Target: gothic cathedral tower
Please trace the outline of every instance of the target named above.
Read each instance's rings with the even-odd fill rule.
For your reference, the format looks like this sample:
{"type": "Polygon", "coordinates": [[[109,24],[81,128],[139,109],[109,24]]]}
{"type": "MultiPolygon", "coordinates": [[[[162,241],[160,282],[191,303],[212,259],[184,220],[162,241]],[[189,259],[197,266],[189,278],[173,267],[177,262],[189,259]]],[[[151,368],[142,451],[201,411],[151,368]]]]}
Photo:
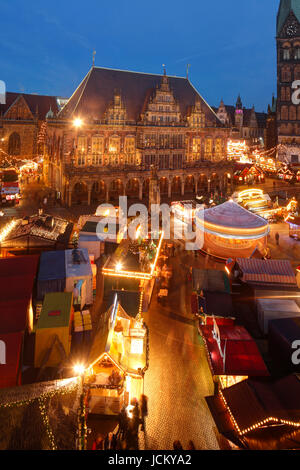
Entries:
{"type": "Polygon", "coordinates": [[[277,44],[277,114],[278,136],[278,143],[280,144],[278,152],[278,158],[289,163],[300,163],[300,106],[295,99],[295,81],[300,80],[300,0],[281,0],[277,17],[277,32],[276,36],[277,44]]]}

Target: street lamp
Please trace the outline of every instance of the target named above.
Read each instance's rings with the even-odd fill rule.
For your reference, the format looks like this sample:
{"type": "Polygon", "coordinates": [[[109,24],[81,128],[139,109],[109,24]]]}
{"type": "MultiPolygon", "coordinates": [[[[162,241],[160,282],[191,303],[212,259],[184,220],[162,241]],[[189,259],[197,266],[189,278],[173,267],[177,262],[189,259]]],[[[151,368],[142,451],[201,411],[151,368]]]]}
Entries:
{"type": "Polygon", "coordinates": [[[79,128],[82,126],[83,122],[81,118],[78,117],[74,119],[73,122],[74,127],[79,128]]]}

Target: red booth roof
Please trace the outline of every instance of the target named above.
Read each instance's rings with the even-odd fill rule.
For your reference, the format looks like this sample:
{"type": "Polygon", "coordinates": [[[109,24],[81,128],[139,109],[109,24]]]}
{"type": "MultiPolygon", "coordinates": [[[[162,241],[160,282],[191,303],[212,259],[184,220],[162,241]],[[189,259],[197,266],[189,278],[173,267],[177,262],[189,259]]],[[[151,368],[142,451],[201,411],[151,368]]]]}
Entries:
{"type": "Polygon", "coordinates": [[[245,328],[238,326],[219,326],[222,352],[226,343],[225,369],[223,365],[223,360],[217,342],[212,336],[213,326],[201,326],[200,329],[207,348],[211,370],[213,375],[252,376],[268,376],[269,373],[263,360],[256,344],[245,328]]]}
{"type": "Polygon", "coordinates": [[[0,341],[3,341],[5,345],[5,364],[0,363],[0,388],[6,388],[15,386],[20,384],[20,377],[18,377],[18,371],[19,367],[22,344],[23,332],[18,332],[14,333],[4,334],[0,333],[0,341]]]}
{"type": "Polygon", "coordinates": [[[27,314],[31,297],[38,265],[39,256],[21,256],[19,257],[4,258],[0,259],[0,333],[7,333],[23,331],[26,329],[27,314]]]}

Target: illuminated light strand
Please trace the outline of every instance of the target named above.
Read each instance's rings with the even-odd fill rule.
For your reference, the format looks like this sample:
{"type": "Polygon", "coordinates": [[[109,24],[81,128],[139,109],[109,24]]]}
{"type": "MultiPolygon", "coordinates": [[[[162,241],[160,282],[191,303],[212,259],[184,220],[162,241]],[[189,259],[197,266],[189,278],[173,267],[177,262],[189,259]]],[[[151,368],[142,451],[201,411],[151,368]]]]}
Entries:
{"type": "Polygon", "coordinates": [[[241,436],[246,434],[265,425],[269,423],[275,423],[288,425],[296,428],[300,427],[300,422],[295,422],[279,418],[273,417],[269,417],[243,430],[241,430],[237,423],[236,419],[235,419],[227,402],[221,390],[219,392],[222,399],[238,432],[241,436]]]}
{"type": "Polygon", "coordinates": [[[2,230],[0,233],[0,243],[4,241],[9,234],[14,228],[18,222],[18,220],[13,220],[7,224],[2,230]]]}

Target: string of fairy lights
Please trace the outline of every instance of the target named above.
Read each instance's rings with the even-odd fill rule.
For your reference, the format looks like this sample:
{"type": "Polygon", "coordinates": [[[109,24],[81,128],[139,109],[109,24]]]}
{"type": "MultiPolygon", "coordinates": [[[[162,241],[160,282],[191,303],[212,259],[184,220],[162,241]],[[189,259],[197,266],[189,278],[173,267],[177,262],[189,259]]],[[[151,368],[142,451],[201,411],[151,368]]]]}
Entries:
{"type": "Polygon", "coordinates": [[[37,401],[42,420],[49,443],[50,450],[57,450],[54,435],[51,428],[48,415],[47,408],[47,403],[49,403],[50,399],[57,396],[63,396],[71,393],[75,391],[79,388],[80,382],[77,377],[76,379],[71,379],[71,383],[64,385],[60,388],[57,388],[44,393],[36,397],[32,397],[27,399],[15,401],[4,403],[0,403],[0,409],[3,408],[5,409],[17,407],[27,406],[37,401]]]}

